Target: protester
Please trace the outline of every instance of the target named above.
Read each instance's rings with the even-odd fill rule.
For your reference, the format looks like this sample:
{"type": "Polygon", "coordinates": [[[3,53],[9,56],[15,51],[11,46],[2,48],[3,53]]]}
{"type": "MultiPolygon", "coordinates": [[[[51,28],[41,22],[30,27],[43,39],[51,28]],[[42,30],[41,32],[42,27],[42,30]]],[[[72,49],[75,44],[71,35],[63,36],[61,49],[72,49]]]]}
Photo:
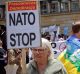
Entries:
{"type": "Polygon", "coordinates": [[[6,63],[6,52],[2,47],[2,42],[0,38],[0,74],[6,74],[6,71],[4,67],[5,67],[6,63]]]}
{"type": "Polygon", "coordinates": [[[8,63],[6,67],[5,66],[6,72],[6,74],[22,74],[22,69],[21,62],[21,58],[22,54],[21,53],[21,49],[8,49],[8,63]]]}
{"type": "Polygon", "coordinates": [[[59,55],[58,59],[60,59],[66,68],[66,69],[68,73],[69,74],[80,74],[80,51],[79,53],[80,49],[80,22],[75,22],[73,26],[72,24],[72,35],[68,38],[66,42],[67,46],[66,50],[62,53],[60,54],[62,55],[59,55]],[[76,53],[77,53],[77,54],[76,55],[76,53]],[[69,66],[68,67],[68,65],[69,65],[69,66]]]}
{"type": "Polygon", "coordinates": [[[40,47],[33,48],[31,49],[33,58],[29,63],[27,66],[27,74],[67,74],[67,73],[62,63],[59,61],[55,59],[54,60],[53,52],[51,50],[51,46],[50,42],[46,39],[42,38],[41,41],[42,39],[42,46],[40,47]]]}
{"type": "Polygon", "coordinates": [[[65,35],[62,34],[58,35],[58,41],[64,41],[65,39],[64,40],[64,36],[65,35]]]}
{"type": "Polygon", "coordinates": [[[69,56],[74,53],[77,49],[80,49],[80,23],[75,23],[72,27],[72,34],[67,40],[68,50],[67,51],[69,55],[67,56],[69,56]],[[70,49],[72,50],[69,50],[70,49]]]}
{"type": "Polygon", "coordinates": [[[4,26],[3,25],[2,30],[1,39],[3,43],[2,48],[3,46],[4,50],[8,51],[7,50],[7,46],[6,35],[6,27],[4,26]]]}

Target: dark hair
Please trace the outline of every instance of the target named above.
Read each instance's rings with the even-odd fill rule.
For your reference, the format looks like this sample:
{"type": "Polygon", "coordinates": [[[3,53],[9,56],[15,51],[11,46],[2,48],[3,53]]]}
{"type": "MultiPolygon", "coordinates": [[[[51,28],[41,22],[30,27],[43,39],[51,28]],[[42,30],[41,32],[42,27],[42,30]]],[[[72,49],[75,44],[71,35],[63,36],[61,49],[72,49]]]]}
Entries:
{"type": "Polygon", "coordinates": [[[72,26],[72,29],[73,33],[78,33],[80,30],[80,24],[76,24],[72,26]]]}

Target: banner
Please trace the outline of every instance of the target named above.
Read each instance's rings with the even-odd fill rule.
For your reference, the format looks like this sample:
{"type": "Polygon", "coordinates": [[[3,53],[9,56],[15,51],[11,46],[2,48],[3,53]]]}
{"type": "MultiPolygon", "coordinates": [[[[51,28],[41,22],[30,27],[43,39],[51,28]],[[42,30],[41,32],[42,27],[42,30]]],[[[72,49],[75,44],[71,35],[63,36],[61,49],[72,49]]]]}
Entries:
{"type": "Polygon", "coordinates": [[[73,35],[71,38],[67,40],[67,48],[60,54],[58,58],[64,65],[68,73],[69,74],[80,74],[80,42],[77,38],[73,38],[73,35]],[[68,42],[70,41],[70,43],[68,42]],[[72,40],[70,40],[70,39],[71,39],[72,40]]]}

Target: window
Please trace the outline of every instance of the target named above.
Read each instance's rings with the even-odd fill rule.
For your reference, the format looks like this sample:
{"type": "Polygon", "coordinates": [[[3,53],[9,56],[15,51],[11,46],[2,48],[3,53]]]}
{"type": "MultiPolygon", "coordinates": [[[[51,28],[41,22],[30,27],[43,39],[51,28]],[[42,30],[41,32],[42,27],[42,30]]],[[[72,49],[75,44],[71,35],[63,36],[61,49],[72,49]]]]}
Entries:
{"type": "Polygon", "coordinates": [[[47,2],[45,1],[40,1],[40,6],[41,14],[47,14],[48,13],[48,9],[47,11],[48,7],[47,6],[47,2]]]}
{"type": "Polygon", "coordinates": [[[5,17],[5,5],[0,5],[0,19],[6,18],[5,17]]]}
{"type": "Polygon", "coordinates": [[[71,11],[75,12],[78,11],[79,11],[79,1],[77,0],[72,0],[71,3],[71,11]]]}
{"type": "Polygon", "coordinates": [[[61,2],[61,12],[68,12],[69,11],[69,7],[68,2],[64,1],[65,2],[61,2]]]}
{"type": "Polygon", "coordinates": [[[58,2],[54,2],[50,3],[50,13],[53,13],[58,12],[58,2]]]}

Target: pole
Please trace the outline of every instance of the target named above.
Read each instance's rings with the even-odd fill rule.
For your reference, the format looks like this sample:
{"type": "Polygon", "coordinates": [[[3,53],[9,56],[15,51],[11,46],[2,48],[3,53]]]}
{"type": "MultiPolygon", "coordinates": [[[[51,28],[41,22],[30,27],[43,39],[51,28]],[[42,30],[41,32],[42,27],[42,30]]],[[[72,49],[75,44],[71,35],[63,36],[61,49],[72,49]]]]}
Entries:
{"type": "Polygon", "coordinates": [[[27,71],[26,66],[26,50],[24,49],[22,49],[22,74],[26,74],[26,69],[27,71]]]}

